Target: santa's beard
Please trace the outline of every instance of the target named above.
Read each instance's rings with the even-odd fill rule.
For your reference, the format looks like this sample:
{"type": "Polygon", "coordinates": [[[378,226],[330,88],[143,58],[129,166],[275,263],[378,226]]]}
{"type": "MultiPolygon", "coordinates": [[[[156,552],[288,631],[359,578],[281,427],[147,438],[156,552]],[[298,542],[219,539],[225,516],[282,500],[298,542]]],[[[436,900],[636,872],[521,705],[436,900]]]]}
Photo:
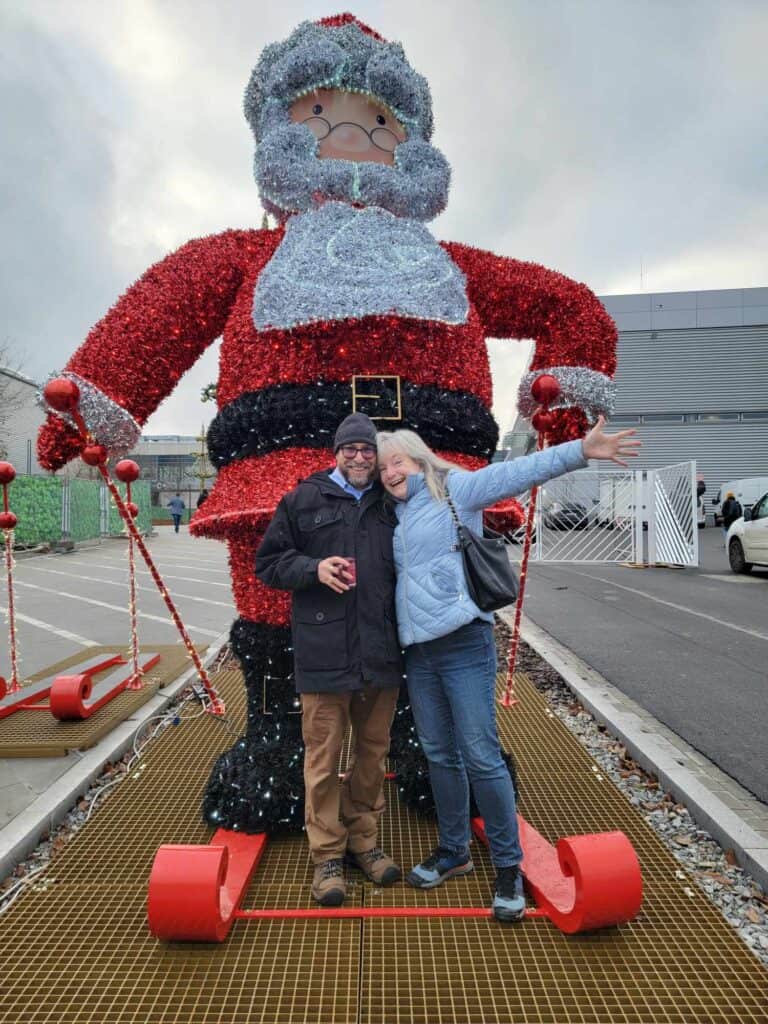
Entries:
{"type": "Polygon", "coordinates": [[[394,166],[377,163],[317,158],[317,139],[305,125],[290,123],[272,128],[258,144],[255,159],[255,176],[265,208],[282,220],[290,213],[307,211],[320,200],[328,199],[384,208],[397,216],[427,221],[438,215],[446,206],[450,179],[450,166],[439,150],[417,137],[397,146],[394,166]]]}

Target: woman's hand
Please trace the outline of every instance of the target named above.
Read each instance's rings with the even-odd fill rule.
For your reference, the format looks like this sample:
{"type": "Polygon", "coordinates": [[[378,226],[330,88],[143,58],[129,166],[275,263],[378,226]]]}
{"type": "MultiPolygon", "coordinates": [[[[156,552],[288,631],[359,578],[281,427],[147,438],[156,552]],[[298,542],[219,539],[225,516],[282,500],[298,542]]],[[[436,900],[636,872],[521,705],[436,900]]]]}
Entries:
{"type": "Polygon", "coordinates": [[[642,442],[634,437],[636,429],[627,429],[614,434],[608,434],[604,432],[605,420],[604,416],[600,415],[597,421],[590,431],[586,434],[582,441],[584,457],[588,459],[599,459],[608,460],[626,468],[628,464],[620,457],[629,458],[636,457],[642,442]]]}

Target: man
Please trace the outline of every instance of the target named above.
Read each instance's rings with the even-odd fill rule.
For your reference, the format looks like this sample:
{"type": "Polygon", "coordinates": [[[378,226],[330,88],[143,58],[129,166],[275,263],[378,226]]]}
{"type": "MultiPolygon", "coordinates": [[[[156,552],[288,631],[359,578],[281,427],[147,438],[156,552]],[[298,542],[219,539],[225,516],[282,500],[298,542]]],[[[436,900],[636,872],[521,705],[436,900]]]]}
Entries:
{"type": "Polygon", "coordinates": [[[395,624],[392,537],[396,520],[391,509],[384,505],[376,467],[376,428],[366,414],[352,413],[339,426],[334,437],[335,468],[312,474],[281,500],[257,552],[256,573],[261,581],[274,588],[293,591],[291,617],[296,687],[302,702],[302,733],[304,742],[305,822],[314,869],[312,895],[322,906],[340,906],[347,891],[342,867],[345,853],[377,886],[391,885],[401,877],[401,870],[377,845],[378,822],[385,806],[383,785],[390,730],[402,677],[401,653],[395,624]],[[341,785],[338,776],[340,751],[350,723],[353,730],[352,757],[341,785]]]}
{"type": "Polygon", "coordinates": [[[728,492],[722,506],[721,512],[723,527],[724,547],[727,542],[727,538],[730,527],[735,521],[743,516],[743,510],[741,505],[736,499],[734,493],[728,492]]]}
{"type": "Polygon", "coordinates": [[[178,534],[181,521],[185,508],[185,504],[178,491],[168,504],[174,525],[174,531],[178,534]]]}

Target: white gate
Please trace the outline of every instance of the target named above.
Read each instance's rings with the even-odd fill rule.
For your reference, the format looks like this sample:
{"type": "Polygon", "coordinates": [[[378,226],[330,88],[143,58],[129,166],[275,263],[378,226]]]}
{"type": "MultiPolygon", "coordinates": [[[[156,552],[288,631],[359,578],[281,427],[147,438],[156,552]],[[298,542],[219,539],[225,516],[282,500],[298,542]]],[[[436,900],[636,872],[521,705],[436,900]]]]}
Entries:
{"type": "Polygon", "coordinates": [[[696,465],[695,461],[681,463],[648,472],[648,491],[651,501],[651,513],[648,524],[648,560],[651,564],[666,563],[685,566],[698,564],[698,543],[696,465]]]}
{"type": "MultiPolygon", "coordinates": [[[[660,562],[683,565],[698,564],[695,461],[651,471],[596,469],[579,470],[550,481],[539,488],[534,519],[531,559],[540,562],[653,563],[660,562]]],[[[525,531],[525,524],[512,535],[515,554],[521,554],[525,531]]],[[[527,492],[517,499],[527,511],[529,496],[527,492]]]]}

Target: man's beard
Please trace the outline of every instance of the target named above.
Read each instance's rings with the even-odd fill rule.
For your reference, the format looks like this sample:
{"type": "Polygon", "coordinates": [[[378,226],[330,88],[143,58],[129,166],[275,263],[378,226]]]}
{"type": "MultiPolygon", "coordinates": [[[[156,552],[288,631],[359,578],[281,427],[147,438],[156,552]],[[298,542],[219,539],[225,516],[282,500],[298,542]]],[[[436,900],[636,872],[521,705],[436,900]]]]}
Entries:
{"type": "Polygon", "coordinates": [[[346,466],[342,464],[339,468],[341,473],[350,484],[358,489],[366,487],[374,482],[376,478],[376,472],[375,468],[346,466]]]}
{"type": "Polygon", "coordinates": [[[446,207],[450,179],[450,166],[439,150],[418,138],[400,144],[396,151],[396,162],[394,166],[373,162],[357,162],[333,159],[321,159],[316,156],[317,141],[309,129],[301,124],[288,123],[273,127],[258,144],[255,159],[255,175],[264,207],[280,219],[293,212],[304,212],[323,200],[334,200],[384,208],[397,216],[424,221],[431,220],[446,207]]]}

